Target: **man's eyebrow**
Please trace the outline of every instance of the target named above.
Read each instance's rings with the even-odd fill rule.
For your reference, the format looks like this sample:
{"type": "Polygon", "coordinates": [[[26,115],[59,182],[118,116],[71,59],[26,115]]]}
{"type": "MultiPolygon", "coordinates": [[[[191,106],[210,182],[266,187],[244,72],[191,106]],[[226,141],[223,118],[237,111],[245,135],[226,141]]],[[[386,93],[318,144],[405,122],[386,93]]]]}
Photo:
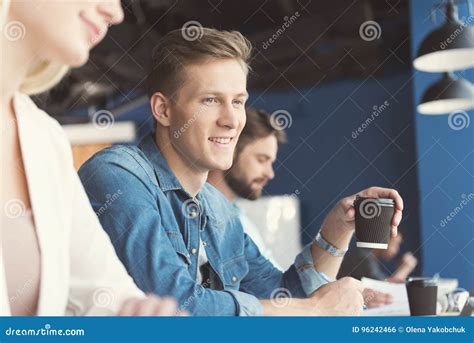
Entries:
{"type": "MultiPolygon", "coordinates": [[[[202,90],[204,91],[199,92],[199,94],[210,94],[219,95],[221,96],[226,94],[220,91],[206,90],[202,90]]],[[[234,96],[240,97],[244,97],[248,98],[249,95],[248,92],[242,92],[237,94],[234,96]]]]}
{"type": "Polygon", "coordinates": [[[269,155],[265,153],[257,153],[257,156],[261,157],[265,157],[267,159],[271,159],[273,158],[269,155]]]}

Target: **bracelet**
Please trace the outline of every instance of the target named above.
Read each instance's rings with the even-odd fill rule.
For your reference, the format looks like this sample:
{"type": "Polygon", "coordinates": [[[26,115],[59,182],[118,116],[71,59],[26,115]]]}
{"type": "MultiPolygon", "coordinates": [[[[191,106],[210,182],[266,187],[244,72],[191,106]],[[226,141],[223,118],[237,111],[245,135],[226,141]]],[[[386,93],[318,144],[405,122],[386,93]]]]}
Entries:
{"type": "Polygon", "coordinates": [[[326,251],[330,254],[335,257],[343,257],[348,250],[342,250],[337,248],[330,243],[326,240],[325,240],[321,234],[320,230],[314,239],[314,240],[320,248],[326,251]]]}

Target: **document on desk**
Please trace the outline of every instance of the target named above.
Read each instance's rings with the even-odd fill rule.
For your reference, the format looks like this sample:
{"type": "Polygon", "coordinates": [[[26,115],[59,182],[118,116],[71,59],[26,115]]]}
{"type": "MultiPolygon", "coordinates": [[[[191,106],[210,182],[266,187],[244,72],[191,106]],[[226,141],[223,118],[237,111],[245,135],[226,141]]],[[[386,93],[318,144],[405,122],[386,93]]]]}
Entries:
{"type": "Polygon", "coordinates": [[[383,281],[376,280],[364,277],[361,281],[365,287],[377,291],[391,294],[393,298],[392,304],[384,306],[377,308],[368,309],[363,311],[362,316],[410,316],[410,312],[406,287],[404,283],[391,283],[383,281]]]}

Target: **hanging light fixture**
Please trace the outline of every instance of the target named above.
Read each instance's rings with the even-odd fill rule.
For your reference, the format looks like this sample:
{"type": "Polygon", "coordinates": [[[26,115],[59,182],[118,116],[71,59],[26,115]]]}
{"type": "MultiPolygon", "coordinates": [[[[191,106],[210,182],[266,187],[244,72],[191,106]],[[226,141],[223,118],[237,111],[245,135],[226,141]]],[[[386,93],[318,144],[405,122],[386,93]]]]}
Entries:
{"type": "Polygon", "coordinates": [[[474,108],[474,88],[471,83],[461,78],[458,78],[450,72],[445,72],[440,80],[433,84],[425,91],[417,108],[419,113],[436,115],[449,113],[458,110],[468,110],[474,108]]]}
{"type": "MultiPolygon", "coordinates": [[[[419,70],[429,72],[440,72],[466,69],[474,66],[474,27],[469,24],[469,20],[465,22],[461,22],[458,18],[457,8],[454,4],[454,0],[449,0],[446,5],[446,22],[428,35],[421,44],[414,62],[414,67],[419,70]]],[[[472,18],[471,7],[470,0],[468,0],[469,15],[468,19],[472,18]]]]}

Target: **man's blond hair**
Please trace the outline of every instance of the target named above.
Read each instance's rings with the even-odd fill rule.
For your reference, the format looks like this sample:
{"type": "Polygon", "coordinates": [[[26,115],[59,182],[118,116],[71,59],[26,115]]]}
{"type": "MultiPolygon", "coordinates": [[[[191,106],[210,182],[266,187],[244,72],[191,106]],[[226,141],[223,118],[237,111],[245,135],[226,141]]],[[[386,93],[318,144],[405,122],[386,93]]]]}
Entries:
{"type": "Polygon", "coordinates": [[[151,70],[148,75],[147,84],[147,93],[150,98],[155,92],[160,92],[172,99],[176,97],[176,94],[183,82],[185,82],[183,72],[186,66],[197,63],[211,61],[217,59],[236,59],[242,66],[245,72],[248,73],[252,47],[250,42],[240,33],[236,31],[223,31],[211,28],[195,27],[193,32],[188,31],[190,27],[171,31],[161,38],[153,52],[151,70]]]}

